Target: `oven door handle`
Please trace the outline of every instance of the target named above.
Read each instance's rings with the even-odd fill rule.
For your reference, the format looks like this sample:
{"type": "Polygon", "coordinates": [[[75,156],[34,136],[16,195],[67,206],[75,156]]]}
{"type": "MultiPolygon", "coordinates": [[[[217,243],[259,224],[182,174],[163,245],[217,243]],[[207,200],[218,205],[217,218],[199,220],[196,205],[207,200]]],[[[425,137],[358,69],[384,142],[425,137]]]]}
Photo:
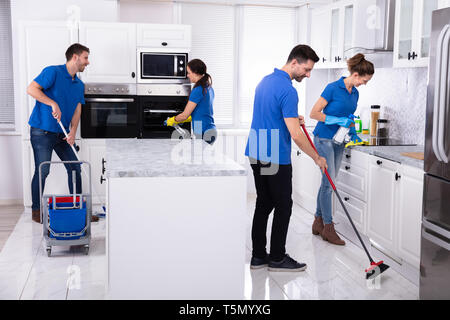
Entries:
{"type": "Polygon", "coordinates": [[[145,108],[144,113],[178,113],[182,111],[174,110],[154,110],[146,109],[145,108]]]}
{"type": "Polygon", "coordinates": [[[87,102],[128,102],[126,103],[134,102],[135,100],[131,98],[88,98],[84,100],[87,102]]]}

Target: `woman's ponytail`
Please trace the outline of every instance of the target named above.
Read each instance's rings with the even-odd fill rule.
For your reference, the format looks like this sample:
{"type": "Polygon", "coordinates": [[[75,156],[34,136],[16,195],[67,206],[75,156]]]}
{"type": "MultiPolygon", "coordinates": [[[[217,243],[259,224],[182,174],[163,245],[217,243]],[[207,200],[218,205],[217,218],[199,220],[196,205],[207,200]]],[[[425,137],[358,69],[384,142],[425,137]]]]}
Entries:
{"type": "Polygon", "coordinates": [[[188,65],[187,65],[192,72],[199,75],[204,75],[195,83],[194,88],[201,86],[203,89],[203,93],[206,93],[207,88],[211,86],[212,86],[212,80],[211,76],[207,73],[207,69],[206,65],[202,60],[198,59],[194,59],[190,61],[189,61],[188,65]]]}

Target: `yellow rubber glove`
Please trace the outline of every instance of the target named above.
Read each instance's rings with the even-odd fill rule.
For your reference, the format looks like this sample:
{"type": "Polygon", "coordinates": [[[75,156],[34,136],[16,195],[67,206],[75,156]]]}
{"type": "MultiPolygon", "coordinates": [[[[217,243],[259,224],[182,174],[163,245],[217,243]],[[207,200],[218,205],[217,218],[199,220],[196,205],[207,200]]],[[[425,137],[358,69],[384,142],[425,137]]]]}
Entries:
{"type": "Polygon", "coordinates": [[[192,121],[192,117],[190,115],[186,120],[179,122],[175,121],[175,116],[169,118],[165,121],[165,125],[168,126],[173,126],[177,124],[183,123],[190,122],[192,121]]]}

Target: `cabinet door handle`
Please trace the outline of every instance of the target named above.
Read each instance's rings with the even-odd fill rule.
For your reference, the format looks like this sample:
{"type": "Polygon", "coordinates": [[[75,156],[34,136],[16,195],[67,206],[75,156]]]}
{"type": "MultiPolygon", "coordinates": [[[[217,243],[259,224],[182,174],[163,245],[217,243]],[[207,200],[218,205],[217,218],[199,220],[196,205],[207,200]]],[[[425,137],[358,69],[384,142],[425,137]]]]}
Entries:
{"type": "Polygon", "coordinates": [[[300,156],[301,154],[301,152],[299,151],[297,151],[297,156],[300,156]]]}
{"type": "Polygon", "coordinates": [[[349,159],[351,158],[351,155],[346,155],[346,158],[349,159]]]}
{"type": "Polygon", "coordinates": [[[166,42],[162,42],[161,44],[162,46],[166,46],[169,44],[166,42]]]}
{"type": "Polygon", "coordinates": [[[103,178],[103,175],[101,175],[100,180],[100,184],[101,184],[105,181],[107,180],[103,178]]]}
{"type": "Polygon", "coordinates": [[[327,62],[327,60],[328,59],[322,58],[323,64],[326,60],[327,62]]]}
{"type": "Polygon", "coordinates": [[[347,171],[351,169],[351,167],[349,166],[345,166],[345,170],[347,170],[347,171]]]}
{"type": "Polygon", "coordinates": [[[102,158],[102,174],[106,173],[105,172],[105,166],[106,160],[105,162],[104,158],[102,158]]]}
{"type": "Polygon", "coordinates": [[[379,165],[381,165],[383,162],[381,160],[377,160],[376,164],[377,163],[379,165]]]}
{"type": "Polygon", "coordinates": [[[132,72],[131,74],[132,78],[135,78],[135,72],[132,72]]]}
{"type": "Polygon", "coordinates": [[[349,197],[344,197],[344,199],[347,203],[350,199],[349,197]]]}
{"type": "Polygon", "coordinates": [[[415,60],[416,56],[417,57],[419,56],[413,51],[412,55],[412,59],[415,60]]]}
{"type": "Polygon", "coordinates": [[[395,175],[395,180],[397,181],[401,178],[401,174],[400,176],[397,172],[395,175]]]}
{"type": "Polygon", "coordinates": [[[408,60],[411,60],[412,58],[411,52],[408,52],[408,60]]]}

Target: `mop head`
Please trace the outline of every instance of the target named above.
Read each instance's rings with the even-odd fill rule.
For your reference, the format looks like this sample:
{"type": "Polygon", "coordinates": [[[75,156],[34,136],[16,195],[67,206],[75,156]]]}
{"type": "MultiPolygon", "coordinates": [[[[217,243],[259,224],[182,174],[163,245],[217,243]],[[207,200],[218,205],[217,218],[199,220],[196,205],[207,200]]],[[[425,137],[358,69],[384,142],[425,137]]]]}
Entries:
{"type": "Polygon", "coordinates": [[[382,262],[384,261],[377,262],[379,263],[372,262],[370,267],[369,268],[365,270],[366,274],[366,279],[369,280],[376,278],[378,276],[389,268],[390,267],[382,262]]]}

